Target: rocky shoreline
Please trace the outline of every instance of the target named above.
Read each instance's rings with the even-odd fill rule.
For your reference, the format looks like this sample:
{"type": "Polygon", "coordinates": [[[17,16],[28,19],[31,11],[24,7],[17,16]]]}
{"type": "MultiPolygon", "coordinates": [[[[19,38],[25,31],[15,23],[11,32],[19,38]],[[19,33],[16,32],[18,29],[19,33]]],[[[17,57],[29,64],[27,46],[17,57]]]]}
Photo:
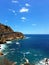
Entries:
{"type": "Polygon", "coordinates": [[[0,44],[2,44],[9,40],[12,40],[17,39],[15,40],[19,39],[23,39],[24,37],[23,33],[19,32],[14,32],[11,27],[4,25],[0,23],[0,44]]]}

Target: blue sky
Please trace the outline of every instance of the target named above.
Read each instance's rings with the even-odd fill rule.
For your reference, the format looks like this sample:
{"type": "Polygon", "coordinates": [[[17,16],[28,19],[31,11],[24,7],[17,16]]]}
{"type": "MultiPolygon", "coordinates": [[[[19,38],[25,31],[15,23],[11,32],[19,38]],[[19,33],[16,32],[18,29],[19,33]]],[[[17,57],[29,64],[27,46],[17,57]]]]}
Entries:
{"type": "Polygon", "coordinates": [[[24,33],[25,34],[49,34],[49,0],[0,0],[0,23],[2,23],[9,26],[15,31],[19,31],[24,33]]]}

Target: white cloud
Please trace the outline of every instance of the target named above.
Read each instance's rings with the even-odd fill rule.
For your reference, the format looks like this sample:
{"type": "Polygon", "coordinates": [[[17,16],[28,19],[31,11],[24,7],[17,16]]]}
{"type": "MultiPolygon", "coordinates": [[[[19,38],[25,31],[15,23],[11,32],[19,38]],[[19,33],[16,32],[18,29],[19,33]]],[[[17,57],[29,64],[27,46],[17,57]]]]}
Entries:
{"type": "Polygon", "coordinates": [[[28,12],[30,10],[28,8],[22,7],[20,10],[20,12],[28,12]]]}
{"type": "Polygon", "coordinates": [[[21,17],[22,20],[26,20],[26,18],[25,17],[21,17]]]}
{"type": "Polygon", "coordinates": [[[13,14],[16,15],[17,15],[16,11],[14,10],[12,10],[13,14]]]}
{"type": "Polygon", "coordinates": [[[9,9],[9,12],[10,10],[13,14],[17,15],[16,11],[13,9],[9,9]]]}
{"type": "Polygon", "coordinates": [[[15,10],[12,10],[13,13],[15,13],[15,10]]]}
{"type": "Polygon", "coordinates": [[[18,1],[16,0],[12,0],[12,3],[18,3],[18,1]]]}
{"type": "Polygon", "coordinates": [[[36,26],[38,24],[32,24],[32,26],[36,26]]]}
{"type": "Polygon", "coordinates": [[[22,22],[26,22],[26,17],[21,17],[22,22]]]}
{"type": "Polygon", "coordinates": [[[16,13],[16,11],[12,9],[10,9],[8,10],[14,13],[16,13]]]}
{"type": "Polygon", "coordinates": [[[27,3],[24,5],[27,6],[27,7],[31,5],[27,3]]]}

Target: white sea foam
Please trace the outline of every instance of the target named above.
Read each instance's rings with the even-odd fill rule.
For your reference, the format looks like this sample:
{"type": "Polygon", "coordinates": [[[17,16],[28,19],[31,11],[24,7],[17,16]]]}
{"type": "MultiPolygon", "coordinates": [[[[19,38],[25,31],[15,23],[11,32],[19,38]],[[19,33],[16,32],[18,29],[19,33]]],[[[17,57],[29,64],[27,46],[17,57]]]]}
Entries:
{"type": "Polygon", "coordinates": [[[11,41],[6,41],[7,44],[11,44],[13,42],[11,41]]]}
{"type": "Polygon", "coordinates": [[[25,59],[28,64],[29,62],[29,61],[26,57],[25,59]]]}
{"type": "Polygon", "coordinates": [[[6,52],[6,53],[3,54],[6,55],[10,52],[6,52]]]}
{"type": "Polygon", "coordinates": [[[36,64],[34,65],[49,65],[49,59],[45,58],[41,60],[36,64]],[[46,62],[46,60],[47,60],[47,61],[46,62]]]}
{"type": "Polygon", "coordinates": [[[29,61],[26,59],[26,55],[31,54],[31,52],[20,52],[23,54],[23,58],[21,60],[22,62],[24,58],[27,62],[29,61]]]}
{"type": "Polygon", "coordinates": [[[24,55],[25,54],[31,54],[31,52],[27,51],[29,52],[20,52],[24,55]]]}
{"type": "Polygon", "coordinates": [[[6,45],[4,44],[0,44],[0,51],[3,51],[6,47],[6,45]]]}
{"type": "Polygon", "coordinates": [[[24,54],[31,54],[31,52],[27,52],[24,54]]]}
{"type": "Polygon", "coordinates": [[[17,42],[15,43],[18,45],[21,43],[17,42]]]}
{"type": "Polygon", "coordinates": [[[29,64],[29,60],[25,57],[24,59],[24,56],[21,60],[21,61],[25,60],[27,64],[28,62],[29,64]]]}
{"type": "Polygon", "coordinates": [[[18,63],[16,62],[15,62],[11,65],[16,65],[18,63]]]}
{"type": "Polygon", "coordinates": [[[15,48],[13,48],[9,50],[14,51],[15,51],[15,48]]]}
{"type": "Polygon", "coordinates": [[[11,51],[11,53],[14,53],[16,51],[11,51]]]}
{"type": "Polygon", "coordinates": [[[29,39],[31,37],[26,37],[23,39],[29,39]]]}

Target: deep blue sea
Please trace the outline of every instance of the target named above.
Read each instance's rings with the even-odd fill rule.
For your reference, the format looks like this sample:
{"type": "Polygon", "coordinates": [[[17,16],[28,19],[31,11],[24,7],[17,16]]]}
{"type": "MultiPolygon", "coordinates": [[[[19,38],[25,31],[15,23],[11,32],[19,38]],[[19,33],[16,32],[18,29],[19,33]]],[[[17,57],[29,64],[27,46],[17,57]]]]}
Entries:
{"type": "Polygon", "coordinates": [[[14,40],[14,41],[12,41],[12,43],[9,43],[9,44],[5,44],[1,46],[4,46],[2,47],[2,51],[5,53],[5,57],[8,58],[10,61],[17,62],[17,65],[20,65],[21,63],[24,63],[25,60],[24,60],[24,57],[28,59],[30,63],[35,63],[35,64],[38,63],[40,60],[44,58],[49,58],[49,35],[43,35],[43,34],[40,35],[40,34],[37,35],[37,34],[32,35],[32,34],[25,35],[26,36],[26,38],[22,40],[18,40],[18,41],[14,40]],[[17,42],[19,43],[17,44],[17,42]],[[3,47],[5,47],[3,48],[3,47]]]}

